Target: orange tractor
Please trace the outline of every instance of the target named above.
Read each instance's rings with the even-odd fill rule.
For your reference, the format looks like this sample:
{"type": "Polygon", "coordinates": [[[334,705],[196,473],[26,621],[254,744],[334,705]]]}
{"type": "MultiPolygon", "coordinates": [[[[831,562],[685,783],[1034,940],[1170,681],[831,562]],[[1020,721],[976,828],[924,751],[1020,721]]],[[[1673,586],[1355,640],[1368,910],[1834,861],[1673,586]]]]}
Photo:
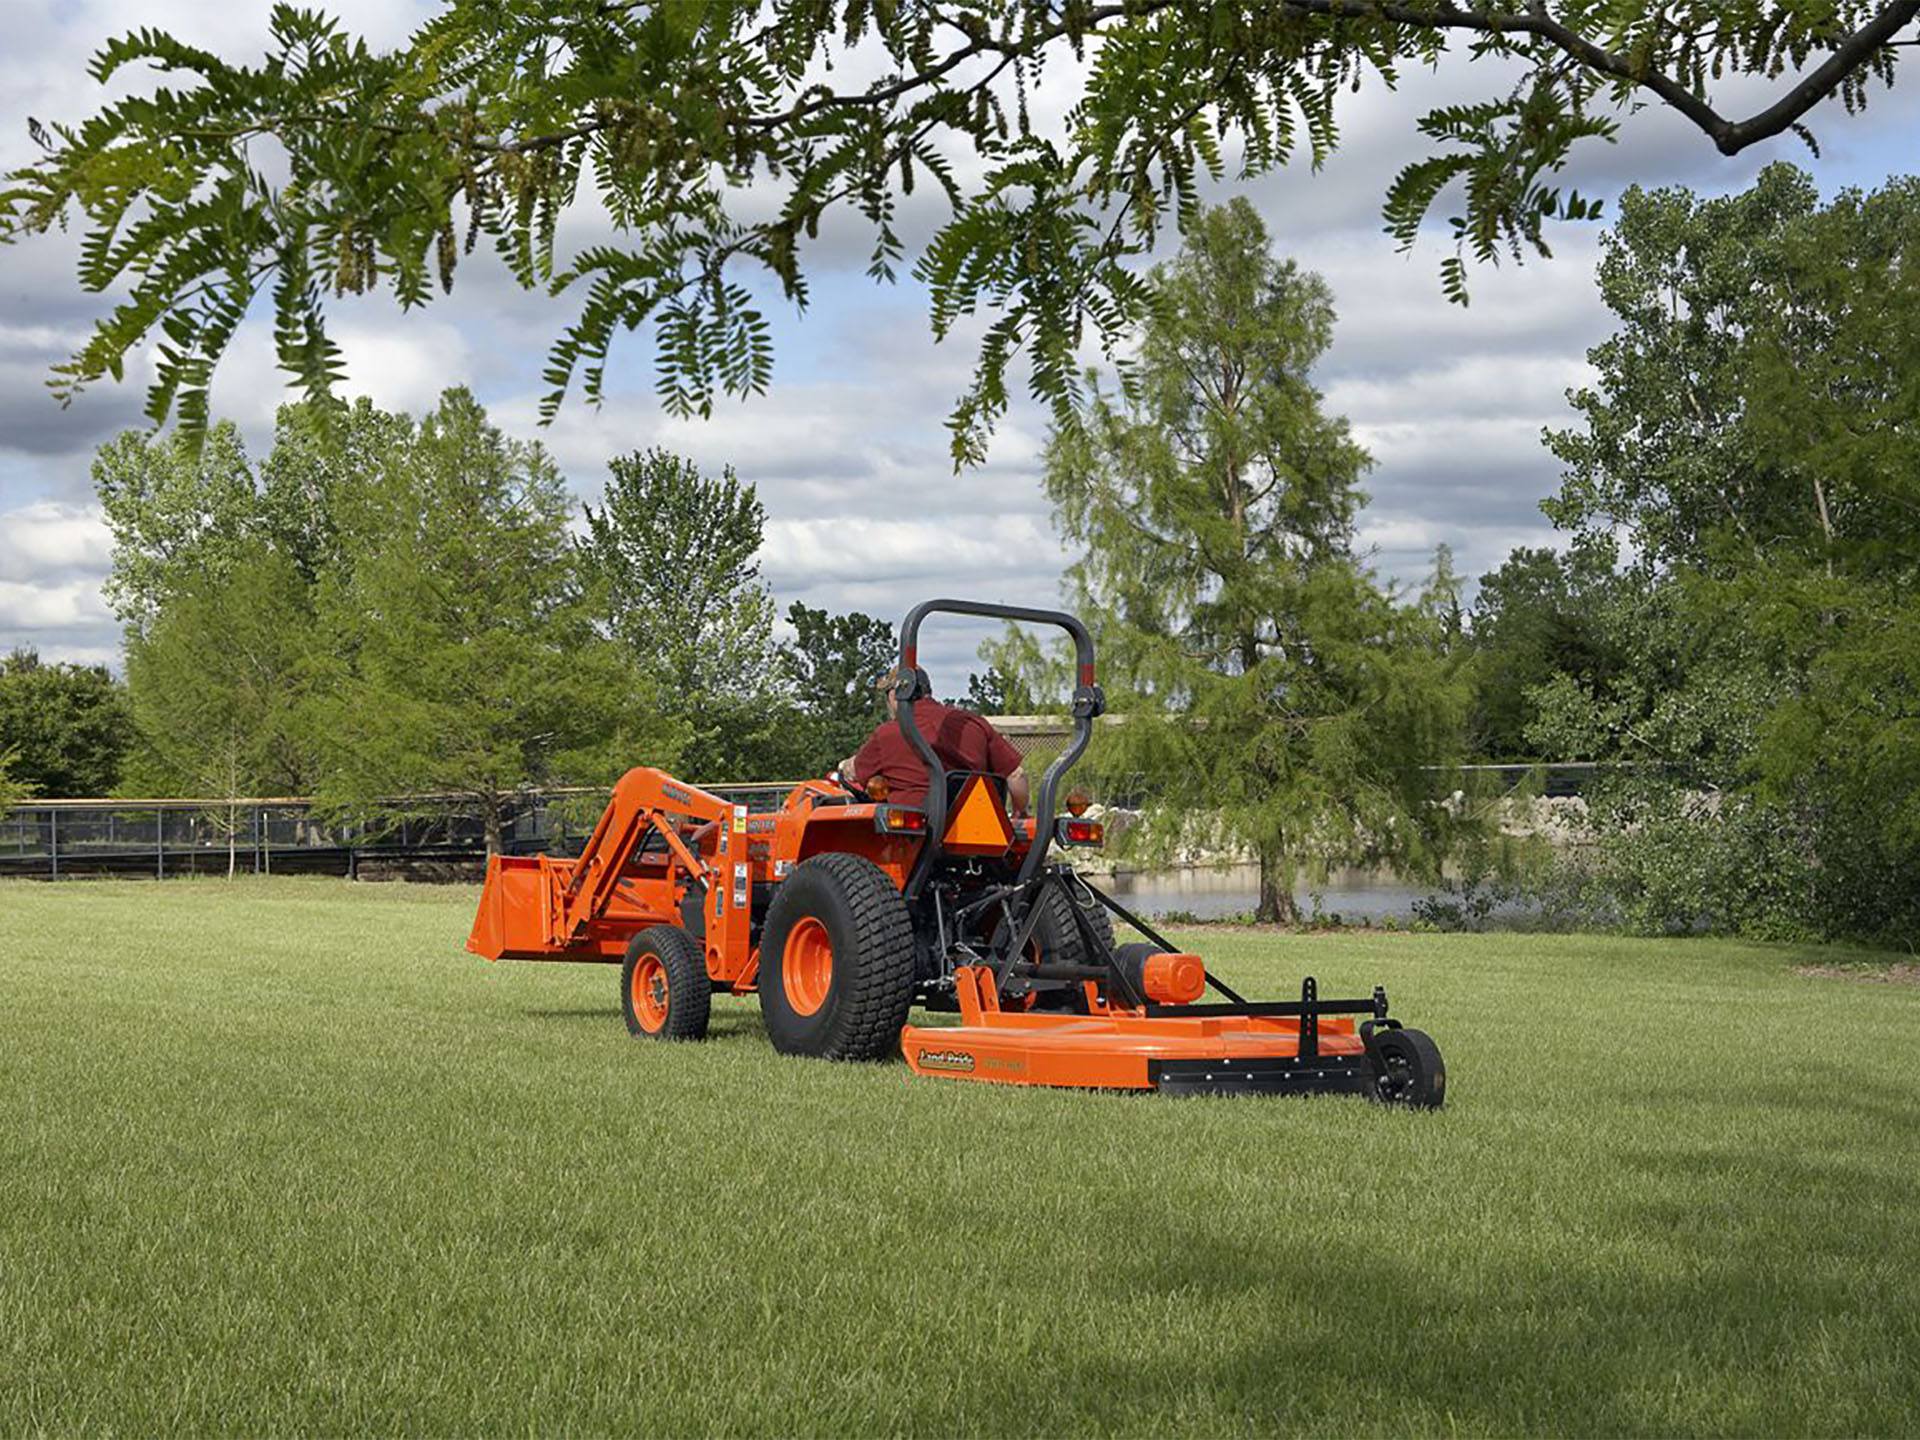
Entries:
{"type": "Polygon", "coordinates": [[[1309,976],[1297,1001],[1251,1002],[1052,855],[1104,839],[1078,800],[1057,814],[1061,780],[1087,747],[1104,704],[1087,629],[1067,613],[937,599],[919,605],[904,619],[895,693],[902,736],[928,767],[929,790],[923,807],[890,804],[841,776],[796,785],[777,810],[756,814],[651,768],[626,773],[578,858],[493,856],[467,949],[488,958],[620,964],[620,1005],[635,1036],[697,1040],[706,1034],[712,992],[757,993],[770,1040],[785,1053],[854,1061],[903,1056],[917,1075],[1001,1083],[1199,1093],[1350,1093],[1429,1108],[1444,1101],[1445,1069],[1431,1038],[1390,1018],[1383,988],[1362,999],[1323,999],[1309,976]],[[1010,816],[1002,776],[948,771],[914,719],[914,702],[930,693],[915,656],[922,620],[935,611],[1059,626],[1073,638],[1078,662],[1071,743],[1040,780],[1031,818],[1010,816]],[[913,1006],[959,1014],[959,1023],[908,1024],[913,1006]],[[1146,938],[1117,944],[1115,916],[1146,938]]]}

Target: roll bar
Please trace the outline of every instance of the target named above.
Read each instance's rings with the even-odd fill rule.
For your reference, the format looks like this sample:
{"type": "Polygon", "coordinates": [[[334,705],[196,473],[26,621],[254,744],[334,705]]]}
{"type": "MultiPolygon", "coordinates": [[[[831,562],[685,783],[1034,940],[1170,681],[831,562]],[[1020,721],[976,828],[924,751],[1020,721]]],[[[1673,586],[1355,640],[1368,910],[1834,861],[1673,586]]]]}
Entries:
{"type": "Polygon", "coordinates": [[[1069,747],[1049,765],[1040,784],[1034,806],[1034,837],[1017,879],[1023,884],[1039,873],[1052,842],[1055,798],[1059,781],[1084,752],[1091,741],[1094,719],[1105,710],[1105,695],[1096,681],[1093,642],[1088,629],[1078,618],[1067,612],[943,598],[924,601],[910,610],[901,627],[899,667],[894,688],[900,732],[928,768],[929,784],[926,806],[929,839],[906,889],[909,897],[918,893],[936,855],[947,816],[946,771],[929,741],[919,732],[912,704],[932,691],[917,663],[918,636],[923,620],[932,613],[958,614],[1057,627],[1071,635],[1076,653],[1076,683],[1070,707],[1075,729],[1069,747]]]}

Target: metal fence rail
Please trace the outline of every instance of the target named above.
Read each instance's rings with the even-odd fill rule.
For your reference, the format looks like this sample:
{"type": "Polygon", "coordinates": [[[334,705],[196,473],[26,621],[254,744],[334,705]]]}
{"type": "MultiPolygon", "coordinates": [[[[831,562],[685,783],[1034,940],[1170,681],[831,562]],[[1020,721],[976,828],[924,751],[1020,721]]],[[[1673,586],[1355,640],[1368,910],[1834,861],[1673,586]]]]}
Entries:
{"type": "MultiPolygon", "coordinates": [[[[391,813],[369,824],[327,818],[306,798],[43,800],[21,804],[0,821],[0,876],[59,878],[86,875],[169,875],[290,873],[448,878],[474,873],[486,850],[486,824],[477,807],[455,796],[397,800],[391,813]]],[[[508,853],[576,854],[605,805],[609,791],[603,788],[554,788],[515,796],[502,829],[502,848],[508,853]]],[[[1531,783],[1548,797],[1579,795],[1605,765],[1592,763],[1458,766],[1503,790],[1531,783]]],[[[1049,716],[989,717],[1022,754],[1027,771],[1036,776],[1063,748],[1071,732],[1067,720],[1049,716]]],[[[1098,802],[1136,809],[1151,798],[1148,776],[1088,770],[1082,777],[1098,802]]],[[[775,808],[796,781],[705,785],[704,789],[754,809],[775,808]]]]}
{"type": "MultiPolygon", "coordinates": [[[[486,854],[486,824],[478,809],[452,796],[410,800],[376,823],[358,824],[327,819],[307,799],[280,797],[212,801],[200,799],[62,800],[22,803],[0,821],[0,876],[48,878],[112,875],[166,877],[199,874],[327,874],[357,877],[364,873],[431,874],[435,867],[469,867],[486,854]]],[[[503,826],[502,848],[509,853],[572,853],[584,840],[608,798],[605,789],[568,789],[518,795],[503,826]]],[[[791,786],[729,785],[704,787],[735,802],[757,806],[776,804],[791,786]]]]}
{"type": "MultiPolygon", "coordinates": [[[[366,825],[326,818],[304,796],[222,800],[195,798],[33,801],[16,806],[0,823],[0,876],[59,878],[88,875],[169,876],[238,873],[281,873],[450,877],[472,870],[486,852],[486,823],[477,808],[456,797],[418,797],[395,803],[394,813],[366,825]]],[[[568,787],[517,795],[502,831],[502,849],[508,853],[576,853],[608,800],[608,789],[568,787]]],[[[1015,745],[1035,773],[1063,749],[1071,732],[1067,721],[1052,716],[989,717],[1015,745]]],[[[796,781],[710,784],[701,788],[754,809],[775,808],[796,781]]]]}

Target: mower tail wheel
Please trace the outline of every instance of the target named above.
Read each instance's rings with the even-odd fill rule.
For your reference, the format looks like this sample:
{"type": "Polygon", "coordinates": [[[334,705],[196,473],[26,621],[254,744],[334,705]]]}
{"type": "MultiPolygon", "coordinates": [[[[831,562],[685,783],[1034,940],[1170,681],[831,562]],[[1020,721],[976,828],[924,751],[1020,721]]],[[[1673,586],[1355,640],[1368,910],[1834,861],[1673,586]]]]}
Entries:
{"type": "Polygon", "coordinates": [[[1374,1062],[1376,1077],[1373,1098],[1383,1103],[1418,1108],[1438,1108],[1444,1103],[1446,1074],[1444,1063],[1433,1040],[1421,1030],[1399,1028],[1375,1032],[1368,1044],[1374,1062]]]}
{"type": "Polygon", "coordinates": [[[710,1016],[711,986],[701,944],[683,928],[658,924],[640,932],[629,943],[622,968],[620,992],[623,1015],[631,1035],[666,1040],[705,1038],[710,1016]]]}
{"type": "Polygon", "coordinates": [[[761,938],[758,984],[763,1016],[771,1043],[783,1053],[847,1060],[885,1059],[896,1053],[914,991],[915,948],[911,920],[900,892],[887,873],[862,856],[830,852],[802,862],[780,885],[768,910],[761,938]]]}

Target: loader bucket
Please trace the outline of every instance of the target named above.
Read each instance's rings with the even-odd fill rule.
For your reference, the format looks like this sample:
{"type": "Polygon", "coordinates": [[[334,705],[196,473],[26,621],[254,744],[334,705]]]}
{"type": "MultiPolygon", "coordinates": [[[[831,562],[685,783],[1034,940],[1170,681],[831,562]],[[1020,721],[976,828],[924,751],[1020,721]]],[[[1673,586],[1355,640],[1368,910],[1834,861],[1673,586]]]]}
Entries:
{"type": "Polygon", "coordinates": [[[482,897],[466,949],[489,959],[545,959],[553,957],[554,948],[544,933],[546,866],[541,856],[495,855],[489,858],[482,897]]]}

